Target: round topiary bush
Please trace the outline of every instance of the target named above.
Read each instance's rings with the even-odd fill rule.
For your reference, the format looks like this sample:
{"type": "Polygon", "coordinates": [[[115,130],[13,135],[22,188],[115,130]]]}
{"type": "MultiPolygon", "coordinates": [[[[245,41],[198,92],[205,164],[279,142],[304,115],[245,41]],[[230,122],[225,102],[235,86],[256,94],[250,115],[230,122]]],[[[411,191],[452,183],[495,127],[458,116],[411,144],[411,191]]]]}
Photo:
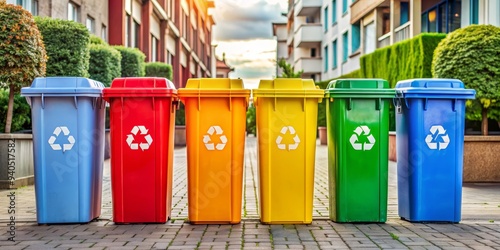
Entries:
{"type": "Polygon", "coordinates": [[[172,80],[172,66],[169,64],[162,62],[149,62],[145,64],[145,76],[153,76],[166,78],[170,80],[172,80]]]}
{"type": "Polygon", "coordinates": [[[111,83],[114,78],[120,77],[121,73],[121,54],[117,50],[112,47],[108,45],[102,44],[91,44],[89,48],[90,49],[89,72],[90,78],[98,81],[104,84],[109,87],[111,83]]]}
{"type": "MultiPolygon", "coordinates": [[[[16,93],[18,93],[21,87],[29,85],[35,77],[44,76],[46,72],[46,65],[47,57],[40,33],[31,13],[18,6],[0,2],[0,88],[9,89],[9,94],[7,107],[7,111],[4,115],[0,117],[1,122],[5,122],[5,132],[10,133],[11,129],[13,112],[15,104],[14,99],[16,93]]],[[[22,116],[23,114],[15,114],[22,116]]]]}
{"type": "Polygon", "coordinates": [[[500,121],[500,112],[495,112],[500,106],[500,27],[489,25],[471,25],[464,28],[459,29],[447,35],[447,37],[441,41],[434,52],[432,67],[433,77],[440,78],[453,78],[461,80],[467,88],[476,89],[476,100],[467,102],[467,119],[472,120],[482,120],[482,131],[483,135],[487,135],[488,131],[487,117],[500,121]]]}
{"type": "Polygon", "coordinates": [[[121,77],[139,77],[145,75],[145,60],[146,56],[143,52],[136,48],[133,48],[121,46],[111,46],[121,53],[121,77]]]}

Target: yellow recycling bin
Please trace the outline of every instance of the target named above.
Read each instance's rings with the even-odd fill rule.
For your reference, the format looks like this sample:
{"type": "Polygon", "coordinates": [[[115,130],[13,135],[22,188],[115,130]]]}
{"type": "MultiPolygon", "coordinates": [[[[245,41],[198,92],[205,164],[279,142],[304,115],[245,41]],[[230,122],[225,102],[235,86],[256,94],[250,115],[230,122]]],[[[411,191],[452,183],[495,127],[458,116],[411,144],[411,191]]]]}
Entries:
{"type": "Polygon", "coordinates": [[[253,90],[257,124],[260,200],[260,219],[263,224],[308,224],[312,222],[316,141],[318,103],[323,99],[324,92],[316,87],[313,80],[291,79],[278,78],[274,80],[261,80],[258,89],[253,90]]]}
{"type": "Polygon", "coordinates": [[[246,123],[246,111],[251,90],[243,89],[242,81],[238,79],[228,79],[202,78],[200,79],[189,79],[185,88],[178,89],[178,95],[185,107],[188,184],[188,220],[193,224],[233,224],[240,223],[241,219],[242,186],[246,123]]]}

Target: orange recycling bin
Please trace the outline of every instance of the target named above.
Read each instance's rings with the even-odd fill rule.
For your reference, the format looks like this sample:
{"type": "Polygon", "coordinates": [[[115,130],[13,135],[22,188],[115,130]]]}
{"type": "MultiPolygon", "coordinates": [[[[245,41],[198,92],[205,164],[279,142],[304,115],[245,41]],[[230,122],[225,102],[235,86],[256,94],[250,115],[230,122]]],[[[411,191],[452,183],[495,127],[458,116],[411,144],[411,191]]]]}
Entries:
{"type": "Polygon", "coordinates": [[[111,171],[111,181],[113,208],[113,222],[118,223],[165,223],[169,216],[171,211],[173,160],[173,135],[177,97],[177,91],[172,83],[165,78],[145,77],[115,78],[110,88],[104,89],[103,96],[110,104],[111,171]]]}
{"type": "Polygon", "coordinates": [[[246,122],[246,111],[251,90],[244,89],[241,79],[202,78],[200,79],[189,79],[185,87],[178,90],[179,99],[185,104],[186,126],[186,135],[188,178],[188,218],[191,224],[236,224],[241,222],[242,185],[244,157],[246,122]]]}

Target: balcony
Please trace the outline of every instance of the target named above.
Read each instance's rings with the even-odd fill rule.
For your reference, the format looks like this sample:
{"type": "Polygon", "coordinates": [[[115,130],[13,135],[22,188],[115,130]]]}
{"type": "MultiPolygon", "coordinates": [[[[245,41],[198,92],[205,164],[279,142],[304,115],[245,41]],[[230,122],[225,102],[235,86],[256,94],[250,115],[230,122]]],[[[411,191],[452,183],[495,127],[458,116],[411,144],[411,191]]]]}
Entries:
{"type": "Polygon", "coordinates": [[[410,38],[410,28],[411,22],[406,22],[406,23],[398,27],[394,30],[395,34],[395,43],[398,42],[405,40],[410,38]]]}
{"type": "Polygon", "coordinates": [[[322,69],[322,59],[320,58],[299,58],[295,63],[295,71],[304,70],[305,75],[306,74],[320,74],[322,69]]]}
{"type": "Polygon", "coordinates": [[[295,11],[297,14],[297,16],[312,16],[318,12],[320,11],[322,4],[322,0],[299,0],[295,5],[295,11]]]}
{"type": "Polygon", "coordinates": [[[350,23],[353,24],[357,22],[366,15],[371,12],[377,7],[379,7],[382,3],[384,7],[385,6],[389,6],[391,1],[387,0],[356,0],[350,7],[351,14],[351,18],[350,23]]]}
{"type": "Polygon", "coordinates": [[[323,35],[323,29],[322,25],[318,23],[319,24],[307,24],[301,25],[295,34],[294,41],[294,47],[307,47],[316,45],[322,41],[323,35]]]}

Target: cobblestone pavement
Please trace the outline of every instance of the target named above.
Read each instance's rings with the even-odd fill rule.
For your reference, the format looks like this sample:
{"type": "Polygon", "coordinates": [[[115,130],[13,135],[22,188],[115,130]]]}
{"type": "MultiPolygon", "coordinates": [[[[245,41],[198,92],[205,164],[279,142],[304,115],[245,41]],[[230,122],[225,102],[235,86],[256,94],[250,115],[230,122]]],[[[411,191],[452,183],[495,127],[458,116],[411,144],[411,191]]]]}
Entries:
{"type": "Polygon", "coordinates": [[[328,220],[328,205],[327,146],[318,145],[316,157],[313,223],[309,225],[264,225],[259,223],[258,210],[257,156],[255,138],[249,137],[247,141],[244,176],[243,215],[242,222],[237,225],[190,225],[187,221],[186,148],[175,148],[172,219],[164,224],[115,225],[111,220],[112,212],[109,163],[107,160],[104,173],[102,214],[99,219],[87,224],[57,225],[37,225],[36,220],[35,198],[33,185],[16,190],[16,221],[15,242],[8,241],[8,194],[14,190],[0,190],[0,249],[66,249],[81,248],[104,249],[264,249],[462,249],[500,249],[500,184],[465,184],[463,188],[462,221],[458,224],[411,223],[398,219],[397,210],[396,163],[389,162],[389,185],[388,218],[387,223],[355,224],[340,224],[328,220]]]}

